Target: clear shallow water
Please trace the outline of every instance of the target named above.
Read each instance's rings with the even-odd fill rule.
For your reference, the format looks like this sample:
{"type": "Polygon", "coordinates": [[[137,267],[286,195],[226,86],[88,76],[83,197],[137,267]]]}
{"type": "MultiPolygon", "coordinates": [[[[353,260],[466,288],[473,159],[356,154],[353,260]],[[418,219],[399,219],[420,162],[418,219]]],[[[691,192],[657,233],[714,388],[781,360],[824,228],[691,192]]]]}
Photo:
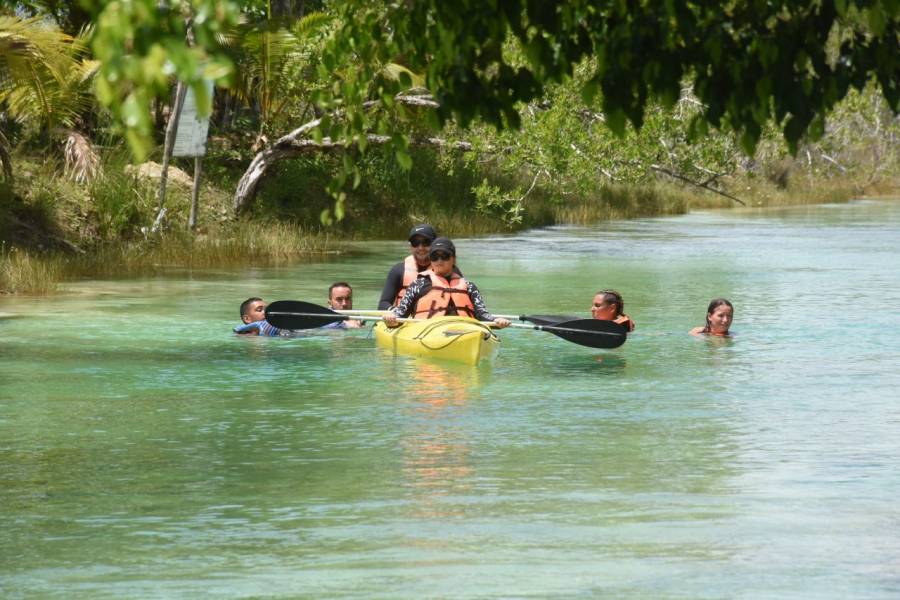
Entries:
{"type": "Polygon", "coordinates": [[[292,339],[248,339],[229,336],[240,301],[251,295],[323,302],[328,283],[341,278],[353,282],[358,308],[374,307],[386,269],[404,253],[404,245],[387,243],[327,263],[186,274],[144,280],[81,282],[64,298],[0,300],[0,596],[69,598],[320,597],[413,598],[429,597],[896,598],[900,593],[900,259],[900,202],[859,202],[845,205],[697,214],[576,228],[553,228],[492,240],[457,240],[461,266],[497,313],[587,313],[592,294],[599,287],[619,288],[639,329],[622,349],[606,352],[575,346],[546,333],[506,330],[497,362],[474,368],[390,356],[375,348],[366,331],[292,339]],[[701,323],[707,301],[722,294],[737,307],[734,340],[692,339],[685,331],[701,323]]]}

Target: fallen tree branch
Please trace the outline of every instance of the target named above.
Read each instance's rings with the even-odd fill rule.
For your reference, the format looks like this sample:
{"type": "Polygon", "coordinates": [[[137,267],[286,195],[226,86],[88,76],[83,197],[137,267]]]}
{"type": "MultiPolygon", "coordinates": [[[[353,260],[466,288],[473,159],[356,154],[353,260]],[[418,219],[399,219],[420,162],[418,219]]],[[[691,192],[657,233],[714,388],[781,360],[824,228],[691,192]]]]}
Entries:
{"type": "Polygon", "coordinates": [[[847,169],[831,157],[824,153],[820,153],[823,159],[824,159],[838,168],[841,173],[846,173],[847,169]]]}
{"type": "Polygon", "coordinates": [[[687,177],[659,165],[651,164],[649,169],[660,172],[700,188],[716,193],[732,200],[746,207],[746,203],[738,198],[727,193],[710,186],[708,183],[698,182],[694,181],[687,177]]]}
{"type": "MultiPolygon", "coordinates": [[[[257,154],[238,184],[233,207],[235,214],[239,214],[247,208],[255,195],[256,190],[263,176],[274,163],[284,159],[295,158],[312,153],[345,150],[357,143],[353,141],[334,141],[328,136],[319,141],[311,138],[294,138],[286,136],[267,149],[257,154]]],[[[427,138],[411,138],[408,145],[416,147],[431,147],[444,148],[461,151],[471,151],[473,147],[472,143],[461,141],[448,141],[441,138],[431,137],[427,138]]],[[[391,136],[368,134],[365,139],[369,145],[382,145],[392,140],[391,136]]],[[[306,132],[313,128],[308,125],[299,128],[294,132],[306,132]]]]}
{"type": "MultiPolygon", "coordinates": [[[[308,137],[310,132],[321,124],[322,119],[318,118],[304,124],[278,139],[271,145],[257,153],[238,183],[234,196],[233,209],[235,214],[239,214],[248,208],[254,197],[259,184],[271,166],[281,160],[296,157],[313,152],[344,150],[356,143],[352,141],[343,141],[335,142],[328,137],[317,140],[308,137]]],[[[433,109],[439,106],[430,94],[408,92],[393,97],[398,104],[433,109]]],[[[473,150],[473,145],[467,142],[451,142],[438,138],[418,138],[410,140],[410,146],[431,146],[466,151],[473,150]]],[[[391,140],[390,136],[368,134],[365,140],[370,144],[385,144],[391,140]]],[[[381,104],[376,100],[363,103],[363,108],[371,109],[381,104]]],[[[339,112],[331,116],[340,116],[339,112]]]]}

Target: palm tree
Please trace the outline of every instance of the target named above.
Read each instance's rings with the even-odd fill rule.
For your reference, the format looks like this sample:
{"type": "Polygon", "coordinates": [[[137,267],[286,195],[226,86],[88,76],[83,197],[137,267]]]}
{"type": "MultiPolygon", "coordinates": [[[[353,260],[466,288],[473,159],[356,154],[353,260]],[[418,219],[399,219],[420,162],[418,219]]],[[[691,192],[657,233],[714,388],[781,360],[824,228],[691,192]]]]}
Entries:
{"type": "Polygon", "coordinates": [[[332,16],[316,12],[307,15],[289,26],[281,20],[267,20],[260,23],[244,23],[226,35],[225,43],[232,51],[236,67],[237,79],[231,92],[238,100],[257,109],[260,120],[258,138],[262,137],[268,127],[288,110],[293,102],[304,96],[302,87],[306,81],[302,76],[298,78],[304,68],[310,66],[315,51],[312,42],[331,21],[332,16]]]}
{"type": "MultiPolygon", "coordinates": [[[[75,126],[80,116],[92,106],[91,81],[97,67],[96,62],[84,60],[86,31],[76,37],[65,34],[56,26],[39,17],[23,19],[10,16],[0,16],[0,108],[4,111],[6,118],[21,121],[43,133],[52,133],[60,128],[69,129],[75,126]]],[[[13,176],[9,157],[10,145],[8,139],[0,129],[0,159],[7,180],[13,176]]],[[[0,121],[0,128],[6,120],[0,121]]]]}

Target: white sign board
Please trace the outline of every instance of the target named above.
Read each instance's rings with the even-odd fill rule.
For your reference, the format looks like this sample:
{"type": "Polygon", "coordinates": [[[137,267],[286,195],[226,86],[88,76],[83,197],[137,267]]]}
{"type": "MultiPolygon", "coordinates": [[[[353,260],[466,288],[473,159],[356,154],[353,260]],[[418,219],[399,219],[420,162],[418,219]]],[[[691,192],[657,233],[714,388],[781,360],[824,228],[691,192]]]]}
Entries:
{"type": "MultiPolygon", "coordinates": [[[[193,89],[189,87],[186,92],[178,123],[176,138],[173,151],[173,156],[180,157],[193,157],[205,155],[209,122],[209,118],[198,119],[198,114],[196,98],[193,89]]],[[[209,98],[212,100],[213,88],[213,81],[206,81],[209,98]]]]}

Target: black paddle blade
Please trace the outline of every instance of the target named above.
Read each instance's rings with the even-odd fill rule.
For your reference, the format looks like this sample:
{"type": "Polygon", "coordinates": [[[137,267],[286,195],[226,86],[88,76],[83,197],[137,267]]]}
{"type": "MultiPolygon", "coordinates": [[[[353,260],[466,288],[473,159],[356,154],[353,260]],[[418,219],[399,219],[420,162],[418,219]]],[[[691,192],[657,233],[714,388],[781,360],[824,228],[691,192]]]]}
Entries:
{"type": "Polygon", "coordinates": [[[281,329],[301,330],[321,327],[330,323],[346,320],[346,316],[337,313],[326,307],[302,301],[283,300],[273,302],[267,306],[265,313],[267,321],[274,326],[281,329]]]}
{"type": "Polygon", "coordinates": [[[520,317],[520,320],[532,323],[536,325],[556,325],[568,321],[580,320],[577,316],[555,315],[524,315],[520,317]]]}
{"type": "Polygon", "coordinates": [[[624,326],[610,321],[591,319],[579,319],[546,326],[537,326],[536,328],[549,332],[565,340],[588,347],[609,349],[616,348],[624,344],[627,338],[627,331],[624,326]]]}

